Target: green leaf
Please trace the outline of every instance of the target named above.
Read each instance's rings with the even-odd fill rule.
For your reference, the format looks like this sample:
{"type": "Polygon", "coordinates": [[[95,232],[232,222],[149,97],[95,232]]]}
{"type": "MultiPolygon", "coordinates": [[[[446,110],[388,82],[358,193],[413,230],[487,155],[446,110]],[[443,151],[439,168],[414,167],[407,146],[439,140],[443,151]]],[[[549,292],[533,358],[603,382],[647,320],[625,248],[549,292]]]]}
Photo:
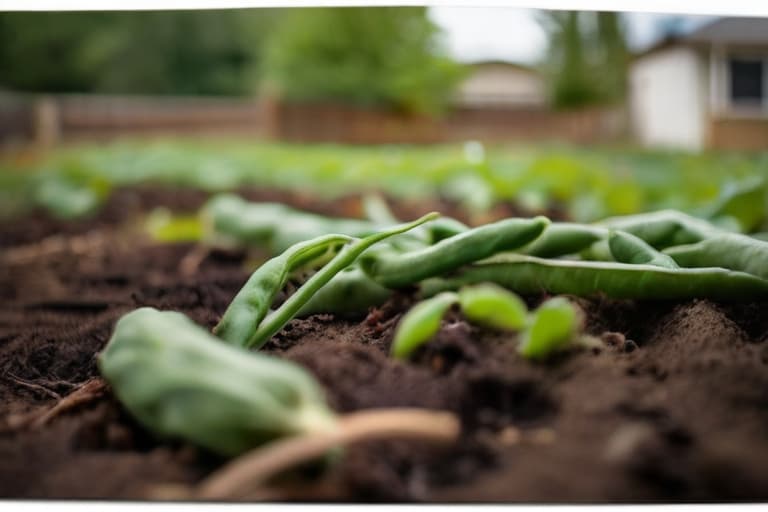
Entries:
{"type": "Polygon", "coordinates": [[[204,234],[203,224],[199,217],[189,215],[185,216],[181,215],[174,216],[167,208],[156,208],[149,215],[146,222],[146,227],[153,239],[162,242],[171,242],[198,241],[202,239],[204,234]]]}
{"type": "Polygon", "coordinates": [[[519,330],[526,326],[528,314],[527,306],[517,295],[493,283],[483,283],[477,285],[464,287],[459,290],[459,302],[463,313],[469,321],[476,324],[498,329],[519,330]]]}
{"type": "Polygon", "coordinates": [[[325,402],[322,388],[309,373],[296,364],[270,356],[252,353],[223,343],[181,313],[157,310],[145,307],[126,314],[118,321],[112,336],[103,352],[98,357],[99,369],[125,408],[144,425],[156,433],[166,436],[183,438],[222,455],[234,456],[271,440],[285,436],[327,431],[336,428],[336,418],[325,402]]]}
{"type": "Polygon", "coordinates": [[[458,301],[458,294],[451,292],[445,292],[419,303],[409,310],[399,323],[391,348],[391,355],[397,359],[406,359],[419,347],[431,339],[438,331],[443,317],[449,308],[458,301]]]}
{"type": "Polygon", "coordinates": [[[581,312],[568,300],[562,297],[555,297],[543,303],[534,313],[530,326],[524,334],[519,350],[524,357],[536,360],[542,360],[561,350],[569,345],[579,331],[582,318],[581,312]]]}

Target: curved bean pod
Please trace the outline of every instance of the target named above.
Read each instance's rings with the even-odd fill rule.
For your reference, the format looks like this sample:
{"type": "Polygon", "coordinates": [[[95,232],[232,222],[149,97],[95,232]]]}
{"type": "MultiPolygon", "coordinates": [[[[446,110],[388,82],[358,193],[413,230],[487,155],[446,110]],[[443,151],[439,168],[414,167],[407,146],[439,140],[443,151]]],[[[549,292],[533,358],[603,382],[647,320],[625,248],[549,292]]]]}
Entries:
{"type": "Polygon", "coordinates": [[[267,261],[254,272],[234,298],[212,332],[229,343],[246,346],[248,341],[255,333],[258,326],[266,316],[276,295],[284,286],[290,274],[308,261],[317,257],[330,248],[338,247],[352,239],[344,235],[326,235],[293,246],[282,254],[267,261]]]}
{"type": "Polygon", "coordinates": [[[545,292],[555,294],[569,294],[583,296],[596,296],[603,295],[614,298],[637,299],[681,299],[695,297],[730,300],[742,300],[768,297],[768,281],[747,273],[716,268],[687,269],[669,269],[656,266],[603,262],[562,260],[551,260],[516,254],[504,254],[464,268],[451,277],[428,279],[421,286],[421,295],[427,297],[446,290],[455,290],[465,285],[483,282],[494,282],[518,293],[529,294],[545,292]]]}
{"type": "Polygon", "coordinates": [[[525,254],[546,258],[563,256],[577,253],[588,248],[594,243],[605,238],[609,230],[605,228],[576,223],[552,222],[538,238],[520,251],[525,254]]]}
{"type": "Polygon", "coordinates": [[[638,237],[656,249],[662,249],[670,246],[697,242],[722,232],[721,229],[706,221],[675,210],[661,210],[656,212],[608,218],[593,225],[625,231],[638,237]]]}
{"type": "Polygon", "coordinates": [[[433,212],[409,223],[401,224],[362,239],[357,240],[346,246],[329,262],[324,266],[307,281],[276,310],[267,315],[260,324],[256,325],[253,330],[246,333],[247,337],[236,339],[237,343],[245,347],[258,349],[289,322],[311,298],[316,293],[337,274],[345,268],[349,266],[366,250],[373,245],[388,238],[408,231],[437,217],[437,213],[433,212]]]}
{"type": "Polygon", "coordinates": [[[203,215],[215,234],[229,238],[243,244],[270,244],[273,252],[282,252],[297,243],[326,234],[335,233],[358,237],[362,237],[376,232],[377,225],[369,221],[355,219],[333,218],[297,210],[279,203],[252,203],[232,194],[220,194],[210,199],[203,209],[203,215]]]}
{"type": "Polygon", "coordinates": [[[621,263],[638,264],[645,264],[674,269],[680,266],[669,256],[656,250],[648,244],[638,237],[627,232],[611,230],[608,238],[609,248],[615,260],[621,263]]]}
{"type": "Polygon", "coordinates": [[[549,223],[547,217],[538,217],[531,219],[508,219],[478,227],[443,240],[432,246],[419,250],[403,253],[398,253],[390,249],[381,250],[361,257],[361,267],[375,281],[387,287],[397,288],[409,285],[426,278],[442,274],[464,265],[503,251],[519,248],[538,237],[549,223]]]}
{"type": "Polygon", "coordinates": [[[360,268],[352,268],[341,272],[332,278],[326,285],[319,289],[299,311],[296,316],[303,317],[319,313],[365,313],[369,308],[383,304],[392,294],[391,290],[380,285],[371,279],[360,268]]]}
{"type": "Polygon", "coordinates": [[[745,272],[768,280],[768,242],[745,235],[730,233],[716,236],[697,243],[667,248],[663,252],[673,258],[681,267],[722,267],[745,272]]]}

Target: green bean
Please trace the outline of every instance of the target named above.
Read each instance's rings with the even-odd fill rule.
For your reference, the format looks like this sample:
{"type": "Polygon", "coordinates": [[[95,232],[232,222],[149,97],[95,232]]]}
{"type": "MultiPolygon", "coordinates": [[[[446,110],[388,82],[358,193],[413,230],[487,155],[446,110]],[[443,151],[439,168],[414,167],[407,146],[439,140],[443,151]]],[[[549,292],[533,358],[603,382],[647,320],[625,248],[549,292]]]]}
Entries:
{"type": "MultiPolygon", "coordinates": [[[[253,282],[249,280],[230,305],[222,320],[229,314],[238,320],[233,329],[227,328],[231,324],[227,323],[222,329],[218,325],[215,332],[228,342],[249,348],[258,349],[289,322],[301,309],[305,303],[335,275],[353,263],[361,253],[373,245],[387,238],[407,231],[436,217],[438,213],[431,213],[415,221],[398,225],[365,238],[356,240],[349,245],[343,247],[341,251],[306,282],[276,310],[264,317],[262,313],[264,304],[270,303],[285,281],[286,268],[290,266],[284,260],[262,271],[263,266],[255,272],[265,276],[253,282]],[[259,305],[259,310],[253,307],[254,302],[259,305]]],[[[264,265],[270,265],[271,260],[264,265]]]]}
{"type": "MultiPolygon", "coordinates": [[[[722,232],[722,229],[708,222],[674,210],[664,210],[656,212],[608,218],[592,225],[599,228],[606,228],[624,231],[636,236],[657,250],[672,246],[697,242],[722,232]]],[[[581,252],[582,259],[603,261],[613,261],[613,257],[606,237],[596,242],[590,247],[581,252]]]]}
{"type": "Polygon", "coordinates": [[[406,359],[420,346],[426,342],[438,332],[442,319],[449,308],[459,300],[457,294],[450,292],[443,292],[427,300],[418,303],[406,313],[398,325],[391,348],[391,355],[397,359],[406,359]]]}
{"type": "Polygon", "coordinates": [[[459,302],[463,315],[472,323],[497,329],[520,330],[526,326],[528,310],[526,304],[515,294],[493,283],[481,283],[477,285],[462,287],[458,293],[459,302]]]}
{"type": "Polygon", "coordinates": [[[424,227],[430,231],[430,240],[432,244],[442,241],[444,239],[458,235],[471,229],[467,225],[451,217],[440,217],[424,227]]]}
{"type": "Polygon", "coordinates": [[[546,301],[533,313],[530,327],[522,334],[518,352],[528,359],[543,360],[571,344],[574,339],[580,331],[583,318],[580,310],[564,297],[556,297],[546,301]]]}
{"type": "Polygon", "coordinates": [[[369,221],[353,219],[332,218],[293,209],[278,203],[250,203],[237,196],[230,194],[220,194],[210,199],[203,210],[215,234],[246,244],[270,244],[273,252],[282,252],[297,243],[329,233],[338,233],[358,237],[375,233],[377,226],[369,221]]]}
{"type": "Polygon", "coordinates": [[[675,210],[662,210],[657,212],[609,218],[594,224],[595,226],[611,228],[628,232],[638,237],[656,249],[662,249],[670,246],[697,242],[721,232],[720,229],[708,222],[675,210]]]}
{"type": "Polygon", "coordinates": [[[546,258],[563,256],[576,253],[588,248],[595,242],[605,238],[608,231],[604,228],[584,224],[557,222],[550,224],[538,238],[520,251],[525,254],[546,258]]]}
{"type": "Polygon", "coordinates": [[[324,286],[318,290],[300,310],[296,316],[303,317],[318,313],[339,313],[343,314],[364,313],[371,307],[378,306],[384,303],[392,294],[392,290],[379,285],[358,268],[348,268],[335,276],[324,286]]]}
{"type": "Polygon", "coordinates": [[[377,282],[387,287],[396,288],[409,285],[428,277],[439,275],[465,264],[490,256],[499,252],[518,248],[538,237],[550,221],[544,217],[538,217],[531,219],[509,219],[478,227],[443,240],[432,246],[419,250],[403,253],[399,253],[391,249],[380,250],[362,257],[360,263],[364,271],[377,282]]]}
{"type": "Polygon", "coordinates": [[[682,267],[722,267],[744,272],[757,276],[764,279],[768,279],[768,242],[756,239],[750,236],[732,233],[715,236],[694,244],[682,245],[668,248],[664,252],[671,257],[682,267]]]}
{"type": "Polygon", "coordinates": [[[645,264],[674,269],[680,267],[671,257],[656,250],[637,236],[631,234],[623,231],[611,230],[608,239],[610,250],[616,261],[621,263],[640,264],[645,264]]]}
{"type": "Polygon", "coordinates": [[[163,435],[181,437],[217,453],[228,456],[236,455],[272,439],[290,435],[334,430],[337,424],[335,415],[326,405],[321,387],[304,369],[290,362],[265,355],[256,354],[222,343],[182,314],[175,312],[163,312],[144,307],[127,314],[118,321],[114,332],[106,347],[98,357],[99,369],[123,405],[145,426],[163,435]]]}
{"type": "Polygon", "coordinates": [[[670,269],[649,265],[636,265],[619,263],[561,260],[551,260],[516,254],[505,254],[493,257],[460,270],[450,277],[430,279],[421,283],[421,296],[428,297],[446,290],[456,290],[462,286],[483,282],[494,282],[518,293],[531,294],[543,292],[584,296],[604,295],[609,297],[632,299],[679,299],[695,297],[730,300],[742,300],[768,297],[768,281],[747,273],[718,268],[685,269],[670,269]]]}
{"type": "Polygon", "coordinates": [[[257,327],[266,316],[276,295],[285,285],[290,274],[294,271],[330,248],[338,247],[352,239],[344,235],[326,235],[293,246],[282,254],[267,261],[254,272],[230,304],[219,322],[212,330],[216,335],[230,343],[246,347],[248,341],[255,333],[257,327]]]}

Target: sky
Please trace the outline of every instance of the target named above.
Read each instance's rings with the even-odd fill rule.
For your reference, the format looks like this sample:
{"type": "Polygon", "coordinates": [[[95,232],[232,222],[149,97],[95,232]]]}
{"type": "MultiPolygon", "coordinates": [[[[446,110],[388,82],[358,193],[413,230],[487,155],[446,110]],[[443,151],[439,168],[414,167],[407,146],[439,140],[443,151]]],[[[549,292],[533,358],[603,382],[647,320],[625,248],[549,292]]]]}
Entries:
{"type": "MultiPolygon", "coordinates": [[[[505,7],[462,7],[440,6],[430,8],[430,18],[444,30],[444,43],[455,58],[463,62],[471,62],[481,60],[502,60],[530,64],[537,62],[543,55],[546,50],[546,39],[545,34],[536,20],[536,10],[505,7]]],[[[669,19],[671,15],[646,13],[624,13],[628,40],[631,49],[640,50],[653,44],[658,38],[665,19],[669,19]]],[[[714,19],[714,16],[694,15],[677,16],[682,30],[691,30],[714,19]]]]}

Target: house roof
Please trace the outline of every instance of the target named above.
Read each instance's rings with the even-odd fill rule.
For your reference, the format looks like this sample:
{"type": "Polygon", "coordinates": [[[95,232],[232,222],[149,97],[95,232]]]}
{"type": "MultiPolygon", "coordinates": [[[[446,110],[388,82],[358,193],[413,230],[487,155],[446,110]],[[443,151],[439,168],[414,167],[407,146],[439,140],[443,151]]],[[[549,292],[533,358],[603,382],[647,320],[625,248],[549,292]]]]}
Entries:
{"type": "Polygon", "coordinates": [[[733,18],[720,18],[684,36],[682,40],[694,43],[720,43],[743,44],[763,44],[768,45],[768,18],[733,18]]]}
{"type": "Polygon", "coordinates": [[[696,45],[716,43],[721,44],[748,45],[763,45],[768,46],[768,18],[747,18],[729,17],[715,20],[687,34],[667,36],[650,47],[633,55],[633,60],[640,59],[651,54],[679,45],[696,45]]]}

